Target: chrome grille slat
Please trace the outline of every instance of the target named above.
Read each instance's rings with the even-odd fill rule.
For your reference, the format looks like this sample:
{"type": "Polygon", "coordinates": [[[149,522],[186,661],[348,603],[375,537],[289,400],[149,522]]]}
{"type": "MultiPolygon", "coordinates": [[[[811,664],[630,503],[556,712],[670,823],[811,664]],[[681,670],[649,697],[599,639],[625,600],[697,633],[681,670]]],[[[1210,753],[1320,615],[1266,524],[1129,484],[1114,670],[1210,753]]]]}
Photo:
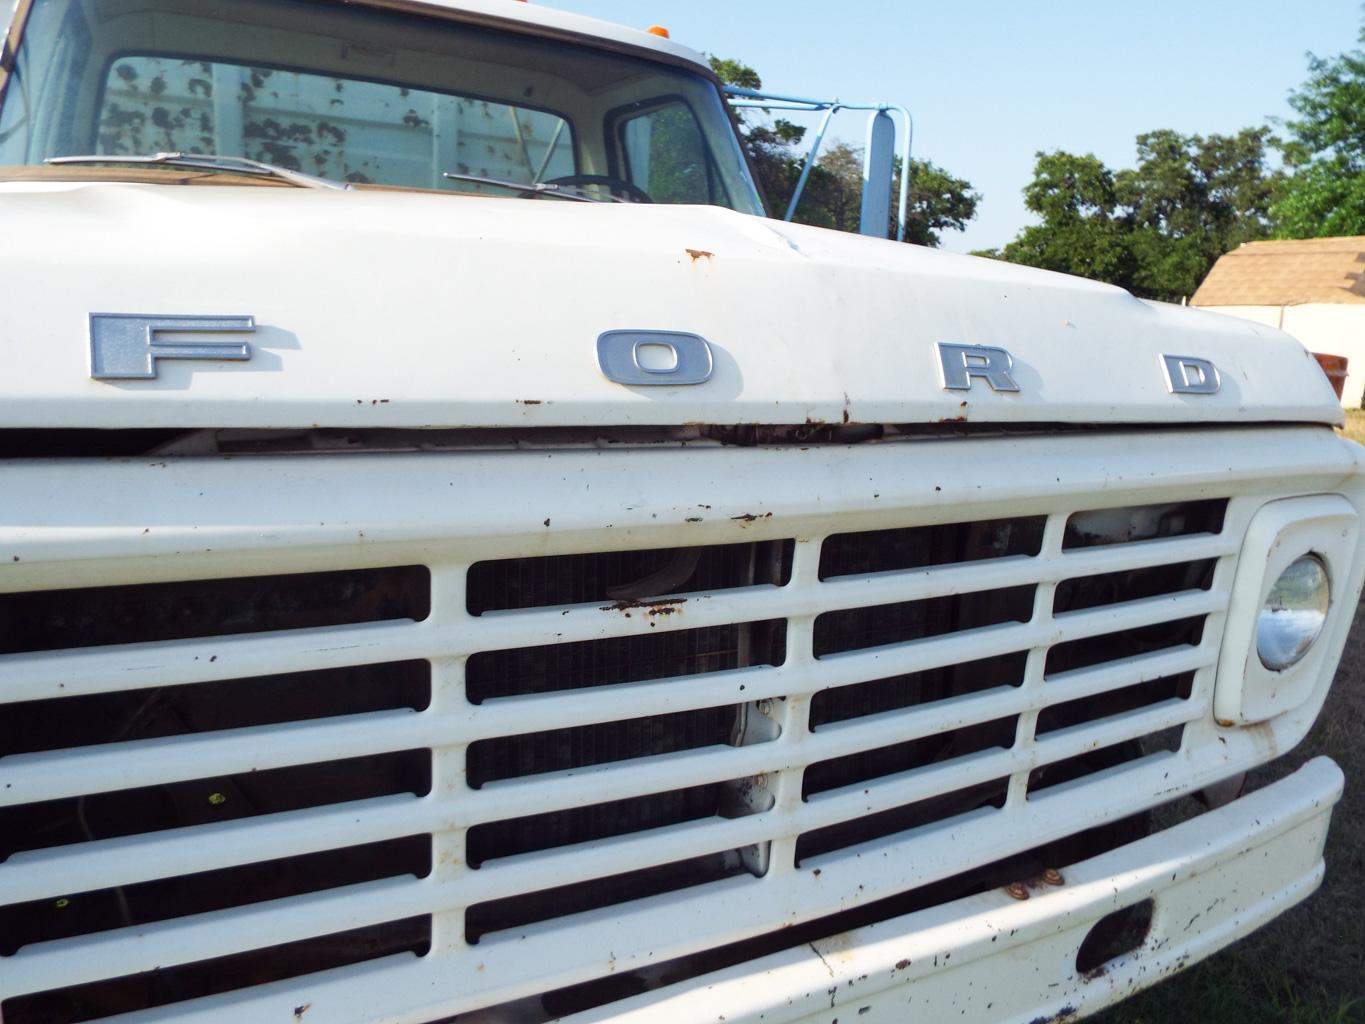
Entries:
{"type": "MultiPolygon", "coordinates": [[[[1200,753],[1209,736],[1208,700],[1236,553],[1269,471],[1215,456],[1164,462],[1145,440],[1125,460],[1153,469],[1122,475],[1105,458],[1081,459],[1064,489],[1019,480],[1005,457],[945,488],[944,504],[925,509],[906,484],[886,509],[815,508],[794,485],[765,504],[775,515],[746,525],[709,522],[684,535],[729,544],[796,537],[787,583],[690,594],[672,615],[608,602],[469,614],[465,609],[466,566],[480,557],[515,557],[528,532],[488,520],[471,535],[390,536],[391,555],[367,545],[363,565],[429,564],[433,591],[428,619],[0,656],[0,703],[86,695],[417,659],[432,661],[430,707],[0,757],[0,808],[170,782],[415,749],[431,751],[431,792],[331,804],[18,853],[0,864],[0,903],[73,894],[414,835],[433,837],[432,876],[388,879],[24,947],[0,961],[0,984],[8,995],[110,978],[113,971],[188,962],[413,916],[433,916],[433,949],[423,958],[395,957],[309,976],[310,1015],[323,1022],[360,1020],[374,1008],[359,978],[402,978],[427,1018],[502,1001],[634,966],[639,950],[621,950],[622,931],[651,934],[651,963],[771,930],[790,920],[778,908],[799,907],[802,920],[906,890],[1063,834],[1146,807],[1174,788],[1193,788],[1260,755],[1249,748],[1200,753]],[[462,693],[465,659],[477,654],[785,619],[786,657],[782,664],[677,672],[658,678],[467,702],[462,693]],[[468,744],[706,709],[752,710],[765,701],[782,731],[739,746],[710,746],[503,779],[469,790],[463,776],[468,744]],[[772,790],[772,807],[494,857],[475,869],[463,861],[468,829],[758,777],[772,790]],[[1024,514],[1046,515],[1040,552],[818,580],[821,541],[828,535],[927,523],[946,524],[1024,514]],[[464,936],[465,909],[560,885],[589,884],[685,859],[757,847],[768,853],[767,870],[485,934],[470,948],[464,936]],[[831,612],[990,593],[1012,586],[1034,587],[1028,621],[974,627],[815,658],[811,645],[816,617],[831,612]],[[1065,521],[1103,487],[1110,507],[1231,495],[1223,532],[1062,550],[1065,521]],[[1014,684],[939,699],[897,698],[918,701],[809,727],[811,696],[1017,653],[1026,666],[1014,684]],[[1013,722],[1014,742],[801,796],[802,773],[814,764],[941,736],[995,720],[1013,722]],[[1203,561],[1216,563],[1209,586],[1053,615],[1053,593],[1066,580],[1203,561]],[[1000,784],[1000,805],[960,811],[794,861],[797,837],[985,784],[1000,784]],[[1061,644],[1188,620],[1204,624],[1195,641],[1044,675],[1047,652],[1061,644]],[[1036,715],[1044,709],[1179,676],[1190,695],[1034,735],[1036,715]],[[1183,726],[1187,740],[1177,753],[1148,754],[1033,794],[1027,785],[1033,770],[1183,726]],[[1228,474],[1211,495],[1206,484],[1215,465],[1228,474]]],[[[130,1019],[235,1020],[305,987],[288,981],[133,1015],[130,1019]]],[[[587,503],[535,537],[555,554],[612,550],[622,531],[586,525],[587,503]]],[[[630,521],[627,548],[682,543],[679,527],[650,527],[647,514],[630,521]]],[[[98,559],[76,569],[103,585],[136,582],[134,560],[120,569],[98,559]]],[[[291,572],[336,565],[337,550],[290,553],[291,572]]],[[[1310,471],[1284,464],[1274,487],[1308,487],[1310,471]]],[[[727,520],[750,509],[717,503],[727,520]]]]}

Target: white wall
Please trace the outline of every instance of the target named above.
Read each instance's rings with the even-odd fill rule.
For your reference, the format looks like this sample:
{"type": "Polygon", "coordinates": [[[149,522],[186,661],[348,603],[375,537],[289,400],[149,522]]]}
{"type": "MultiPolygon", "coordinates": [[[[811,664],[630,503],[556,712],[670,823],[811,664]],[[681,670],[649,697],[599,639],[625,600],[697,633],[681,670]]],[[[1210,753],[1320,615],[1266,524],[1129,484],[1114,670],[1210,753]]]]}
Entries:
{"type": "Polygon", "coordinates": [[[1281,328],[1301,341],[1310,351],[1345,356],[1348,360],[1348,375],[1343,393],[1343,405],[1350,408],[1360,408],[1365,394],[1365,304],[1328,304],[1322,303],[1285,306],[1230,306],[1201,308],[1281,328]]]}

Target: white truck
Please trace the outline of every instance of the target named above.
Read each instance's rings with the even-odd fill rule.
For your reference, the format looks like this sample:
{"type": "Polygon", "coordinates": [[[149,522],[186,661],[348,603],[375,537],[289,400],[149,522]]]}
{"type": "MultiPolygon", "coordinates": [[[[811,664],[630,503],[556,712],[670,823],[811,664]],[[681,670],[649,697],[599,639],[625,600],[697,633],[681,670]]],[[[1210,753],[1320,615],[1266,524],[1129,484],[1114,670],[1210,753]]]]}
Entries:
{"type": "Polygon", "coordinates": [[[719,83],[699,55],[664,37],[503,0],[10,0],[0,91],[0,1017],[6,1023],[310,1024],[727,1021],[1061,1021],[1111,1003],[1258,928],[1315,889],[1341,772],[1325,758],[1243,796],[1238,779],[1298,743],[1322,707],[1362,586],[1362,450],[1334,435],[1341,411],[1323,374],[1298,342],[1271,328],[1153,303],[1094,282],[766,219],[719,83]]]}

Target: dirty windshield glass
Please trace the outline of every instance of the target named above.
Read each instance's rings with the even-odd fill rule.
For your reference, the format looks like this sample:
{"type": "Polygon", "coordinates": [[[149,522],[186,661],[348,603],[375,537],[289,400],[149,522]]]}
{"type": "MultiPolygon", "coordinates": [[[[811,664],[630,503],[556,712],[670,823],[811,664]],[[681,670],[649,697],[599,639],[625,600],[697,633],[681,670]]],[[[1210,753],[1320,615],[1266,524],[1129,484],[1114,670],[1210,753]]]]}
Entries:
{"type": "Polygon", "coordinates": [[[109,159],[102,172],[118,178],[118,158],[169,152],[243,157],[343,182],[516,196],[515,186],[554,183],[582,197],[622,201],[708,204],[761,212],[716,85],[700,74],[643,59],[435,18],[420,18],[313,0],[33,0],[0,109],[0,163],[12,177],[53,157],[92,156],[109,159]]]}

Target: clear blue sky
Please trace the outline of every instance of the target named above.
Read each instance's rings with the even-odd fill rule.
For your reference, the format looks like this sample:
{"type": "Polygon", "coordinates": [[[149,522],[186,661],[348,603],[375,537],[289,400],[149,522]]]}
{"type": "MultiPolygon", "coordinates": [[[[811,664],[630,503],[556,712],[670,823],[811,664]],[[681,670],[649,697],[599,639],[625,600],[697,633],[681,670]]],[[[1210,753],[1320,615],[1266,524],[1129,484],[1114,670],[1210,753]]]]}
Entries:
{"type": "MultiPolygon", "coordinates": [[[[1363,18],[1359,0],[1152,0],[1139,4],[1092,0],[923,4],[909,0],[737,2],[730,0],[539,0],[550,6],[636,26],[666,25],[674,39],[700,50],[742,60],[759,71],[768,89],[805,95],[902,102],[916,117],[915,152],[970,180],[983,195],[977,219],[965,234],[947,233],[944,247],[960,251],[1004,244],[1029,219],[1019,192],[1030,179],[1035,151],[1056,148],[1095,153],[1113,167],[1132,165],[1134,135],[1157,127],[1202,134],[1228,132],[1290,114],[1285,95],[1306,77],[1305,51],[1328,55],[1353,47],[1363,18]]],[[[860,144],[864,128],[845,113],[845,137],[860,144]]]]}

